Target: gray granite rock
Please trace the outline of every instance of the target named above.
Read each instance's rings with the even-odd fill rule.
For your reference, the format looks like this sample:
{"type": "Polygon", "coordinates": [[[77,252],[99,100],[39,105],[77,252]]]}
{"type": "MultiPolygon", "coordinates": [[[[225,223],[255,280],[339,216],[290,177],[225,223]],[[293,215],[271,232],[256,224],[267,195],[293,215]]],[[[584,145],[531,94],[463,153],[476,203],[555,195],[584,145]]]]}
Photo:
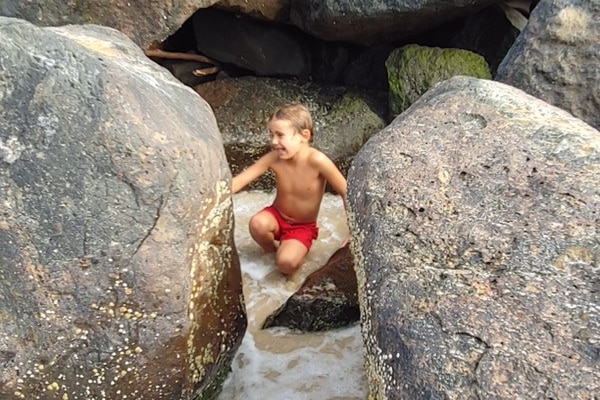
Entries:
{"type": "Polygon", "coordinates": [[[546,0],[539,3],[533,11],[526,27],[500,65],[495,79],[521,89],[530,94],[567,111],[600,130],[600,17],[600,0],[546,0]]]}
{"type": "Polygon", "coordinates": [[[600,132],[567,113],[502,83],[456,76],[431,89],[383,131],[373,137],[355,157],[348,176],[348,201],[352,248],[355,255],[362,328],[365,344],[367,374],[373,399],[483,399],[547,398],[566,399],[593,399],[600,391],[600,239],[600,132]]]}
{"type": "Polygon", "coordinates": [[[170,74],[147,59],[136,45],[116,30],[94,26],[71,26],[41,29],[21,20],[0,18],[0,225],[0,398],[51,399],[151,398],[172,399],[212,398],[226,375],[246,328],[239,264],[233,241],[233,218],[229,187],[230,174],[216,121],[208,105],[190,89],[175,80],[170,74]]]}
{"type": "Polygon", "coordinates": [[[145,48],[162,41],[179,29],[183,24],[197,9],[212,6],[218,0],[179,0],[175,2],[170,0],[138,0],[134,1],[122,0],[98,0],[94,1],[80,0],[72,0],[68,1],[60,0],[1,0],[0,5],[0,16],[23,19],[40,26],[60,26],[70,24],[92,24],[112,27],[124,33],[140,47],[145,48]]]}

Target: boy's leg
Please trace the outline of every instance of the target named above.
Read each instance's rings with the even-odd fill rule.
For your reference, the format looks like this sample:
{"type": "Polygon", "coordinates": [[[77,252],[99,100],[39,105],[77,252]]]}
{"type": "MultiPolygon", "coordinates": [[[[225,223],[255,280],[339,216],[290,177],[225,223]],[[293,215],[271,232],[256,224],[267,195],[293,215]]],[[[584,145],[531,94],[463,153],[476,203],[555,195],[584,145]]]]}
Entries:
{"type": "Polygon", "coordinates": [[[278,249],[275,243],[275,238],[279,231],[279,226],[277,221],[273,215],[270,212],[262,210],[256,214],[250,219],[249,226],[249,230],[252,237],[263,249],[266,253],[274,252],[278,249]]]}
{"type": "Polygon", "coordinates": [[[307,247],[301,242],[295,239],[282,240],[277,251],[276,258],[276,264],[279,271],[285,275],[289,275],[295,272],[299,267],[308,252],[307,247]]]}

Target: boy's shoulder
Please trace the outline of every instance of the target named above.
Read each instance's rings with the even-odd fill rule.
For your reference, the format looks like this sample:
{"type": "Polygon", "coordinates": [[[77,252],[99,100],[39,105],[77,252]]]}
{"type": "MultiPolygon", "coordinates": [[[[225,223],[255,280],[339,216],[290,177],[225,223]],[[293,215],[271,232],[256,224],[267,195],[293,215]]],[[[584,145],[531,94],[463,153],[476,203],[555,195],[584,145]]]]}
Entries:
{"type": "Polygon", "coordinates": [[[261,158],[262,159],[269,164],[271,164],[279,159],[279,158],[278,154],[276,150],[270,150],[270,151],[264,154],[261,158]]]}
{"type": "Polygon", "coordinates": [[[313,147],[309,147],[308,158],[309,162],[315,163],[319,163],[330,160],[329,159],[329,158],[326,154],[319,150],[313,147]]]}

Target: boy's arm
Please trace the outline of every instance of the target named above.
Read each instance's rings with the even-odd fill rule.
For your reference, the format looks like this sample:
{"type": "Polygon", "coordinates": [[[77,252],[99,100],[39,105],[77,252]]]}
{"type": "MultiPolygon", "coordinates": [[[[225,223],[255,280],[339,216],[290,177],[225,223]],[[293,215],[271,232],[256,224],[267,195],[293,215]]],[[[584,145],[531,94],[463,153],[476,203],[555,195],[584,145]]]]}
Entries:
{"type": "MultiPolygon", "coordinates": [[[[316,163],[320,172],[332,187],[336,193],[342,197],[344,208],[346,212],[346,195],[347,183],[345,178],[334,163],[323,153],[317,153],[315,160],[316,163]]],[[[341,248],[349,244],[350,234],[343,241],[339,248],[341,248]]]]}
{"type": "Polygon", "coordinates": [[[233,176],[231,189],[232,193],[236,193],[263,174],[267,171],[272,163],[277,157],[277,152],[271,151],[263,156],[253,164],[234,177],[233,176]]]}
{"type": "Polygon", "coordinates": [[[331,159],[328,158],[325,154],[321,153],[316,153],[314,159],[318,167],[318,169],[321,174],[331,186],[337,194],[341,196],[344,201],[344,206],[345,208],[346,197],[346,193],[347,183],[345,178],[331,159]]]}

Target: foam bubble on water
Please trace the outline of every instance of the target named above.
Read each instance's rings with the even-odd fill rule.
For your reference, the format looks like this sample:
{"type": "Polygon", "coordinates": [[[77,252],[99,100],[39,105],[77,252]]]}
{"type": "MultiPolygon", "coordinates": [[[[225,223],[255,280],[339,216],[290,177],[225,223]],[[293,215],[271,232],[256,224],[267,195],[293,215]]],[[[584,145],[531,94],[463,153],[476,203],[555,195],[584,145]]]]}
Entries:
{"type": "Polygon", "coordinates": [[[363,368],[362,342],[358,325],[326,332],[300,333],[284,328],[260,329],[266,317],[287,300],[301,285],[306,276],[323,265],[348,234],[342,202],[339,196],[325,194],[319,217],[320,234],[300,269],[289,281],[275,269],[273,255],[263,255],[248,233],[247,225],[250,217],[272,201],[274,193],[254,192],[242,192],[234,195],[235,235],[243,276],[244,293],[248,317],[248,328],[232,365],[231,371],[217,400],[251,400],[260,399],[297,400],[316,399],[357,400],[366,398],[368,390],[363,368]]]}
{"type": "Polygon", "coordinates": [[[273,260],[273,255],[262,255],[257,254],[256,259],[244,260],[246,261],[242,267],[242,273],[246,274],[252,279],[257,281],[261,280],[265,278],[276,270],[273,260]]]}

